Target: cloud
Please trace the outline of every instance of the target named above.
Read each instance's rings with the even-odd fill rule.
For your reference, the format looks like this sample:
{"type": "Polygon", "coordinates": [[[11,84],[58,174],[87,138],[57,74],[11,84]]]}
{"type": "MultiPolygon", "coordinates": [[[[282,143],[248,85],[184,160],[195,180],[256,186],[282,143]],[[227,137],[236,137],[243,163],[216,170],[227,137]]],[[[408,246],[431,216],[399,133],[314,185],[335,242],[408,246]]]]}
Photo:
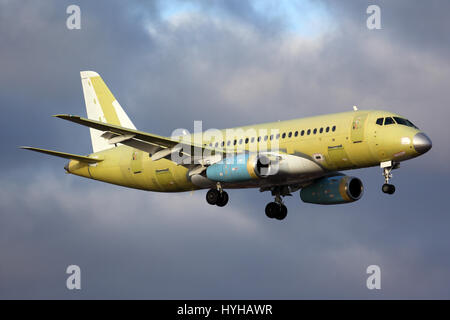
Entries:
{"type": "MultiPolygon", "coordinates": [[[[402,184],[398,199],[387,199],[380,203],[380,194],[372,187],[375,177],[358,174],[366,183],[367,193],[360,202],[345,206],[323,207],[301,203],[297,195],[287,203],[290,210],[287,220],[282,223],[266,219],[262,210],[268,197],[254,197],[251,191],[231,191],[231,203],[225,208],[210,207],[203,199],[204,192],[177,194],[161,194],[130,190],[49,172],[42,172],[25,185],[11,180],[1,180],[10,187],[1,191],[0,242],[3,260],[0,275],[3,289],[0,295],[4,298],[18,297],[35,298],[233,298],[377,298],[446,296],[448,292],[440,279],[445,276],[450,262],[445,254],[446,210],[430,215],[419,203],[421,189],[402,184]],[[70,264],[80,264],[83,274],[83,290],[77,294],[65,290],[65,268],[70,264]],[[365,268],[371,264],[380,264],[383,274],[383,291],[376,294],[365,289],[365,268]],[[440,221],[441,228],[436,228],[435,222],[440,221]],[[407,207],[396,208],[399,203],[407,207]]],[[[429,201],[437,203],[437,195],[429,201]]],[[[437,184],[443,183],[434,177],[437,184]]]]}
{"type": "Polygon", "coordinates": [[[444,40],[447,20],[442,18],[446,4],[408,4],[381,1],[383,30],[369,31],[365,26],[366,2],[298,2],[312,13],[296,26],[284,18],[290,9],[272,13],[250,1],[191,1],[180,7],[181,2],[107,2],[80,2],[83,29],[71,32],[65,28],[67,2],[23,3],[2,1],[0,11],[0,69],[0,104],[5,116],[1,118],[2,168],[0,198],[0,298],[412,298],[449,297],[444,280],[449,272],[447,218],[445,202],[449,174],[446,124],[450,70],[447,60],[448,43],[444,40]],[[175,127],[192,129],[193,120],[204,120],[203,128],[226,127],[350,110],[352,106],[386,109],[405,115],[430,135],[435,145],[429,154],[406,163],[393,173],[398,192],[390,199],[379,192],[382,181],[378,168],[348,172],[362,178],[367,188],[363,199],[353,204],[331,207],[302,204],[297,194],[287,200],[290,215],[282,224],[264,217],[264,206],[272,197],[256,190],[230,191],[231,201],[225,209],[206,205],[203,191],[179,194],[145,193],[62,174],[63,161],[15,149],[20,145],[28,144],[84,154],[91,150],[88,130],[49,117],[57,113],[85,114],[79,76],[79,70],[98,70],[139,129],[169,135],[175,127]],[[80,264],[83,274],[83,290],[75,294],[65,289],[65,268],[70,264],[80,264]],[[369,292],[365,287],[367,265],[378,264],[382,267],[382,292],[369,292]]]}

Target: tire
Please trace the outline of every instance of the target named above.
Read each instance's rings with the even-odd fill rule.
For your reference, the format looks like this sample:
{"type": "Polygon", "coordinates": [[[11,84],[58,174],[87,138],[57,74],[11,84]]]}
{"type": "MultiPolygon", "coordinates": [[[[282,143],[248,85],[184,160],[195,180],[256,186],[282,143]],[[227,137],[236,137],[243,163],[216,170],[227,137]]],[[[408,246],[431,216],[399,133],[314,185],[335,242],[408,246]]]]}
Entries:
{"type": "Polygon", "coordinates": [[[206,201],[211,205],[216,205],[220,194],[218,190],[214,189],[211,189],[207,192],[206,197],[206,201]]]}
{"type": "Polygon", "coordinates": [[[271,219],[275,218],[279,209],[278,208],[278,204],[274,202],[271,202],[267,204],[265,210],[266,216],[271,219]]]}
{"type": "Polygon", "coordinates": [[[389,194],[391,194],[395,193],[395,186],[391,184],[383,184],[382,189],[383,192],[389,194]]]}
{"type": "Polygon", "coordinates": [[[217,200],[216,205],[220,207],[223,207],[228,203],[229,199],[228,193],[224,191],[221,192],[223,193],[219,193],[219,196],[217,200]]]}
{"type": "Polygon", "coordinates": [[[389,194],[394,194],[395,192],[395,186],[394,185],[390,185],[390,187],[388,193],[389,194]]]}
{"type": "Polygon", "coordinates": [[[281,204],[278,209],[277,216],[276,214],[276,219],[282,221],[280,220],[284,220],[286,218],[287,214],[288,211],[286,206],[282,204],[281,204]]]}

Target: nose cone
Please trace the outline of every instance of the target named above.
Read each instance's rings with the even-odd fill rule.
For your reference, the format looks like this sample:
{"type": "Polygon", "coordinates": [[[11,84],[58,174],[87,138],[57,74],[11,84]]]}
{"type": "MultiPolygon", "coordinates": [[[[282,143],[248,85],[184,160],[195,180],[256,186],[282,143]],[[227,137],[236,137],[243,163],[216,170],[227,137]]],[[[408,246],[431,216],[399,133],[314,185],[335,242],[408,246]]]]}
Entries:
{"type": "Polygon", "coordinates": [[[413,145],[416,151],[421,154],[425,153],[430,150],[432,146],[432,142],[429,137],[425,134],[421,132],[415,135],[413,139],[413,145]]]}

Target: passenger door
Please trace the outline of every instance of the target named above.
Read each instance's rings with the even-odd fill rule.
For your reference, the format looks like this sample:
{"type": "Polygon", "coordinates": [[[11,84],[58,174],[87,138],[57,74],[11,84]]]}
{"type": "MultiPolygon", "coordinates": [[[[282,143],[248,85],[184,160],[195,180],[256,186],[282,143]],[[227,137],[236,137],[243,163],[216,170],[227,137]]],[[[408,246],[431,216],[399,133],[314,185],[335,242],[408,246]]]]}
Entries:
{"type": "Polygon", "coordinates": [[[360,113],[356,115],[355,115],[352,122],[351,135],[351,141],[354,143],[359,143],[364,141],[365,125],[367,119],[368,113],[360,113]]]}

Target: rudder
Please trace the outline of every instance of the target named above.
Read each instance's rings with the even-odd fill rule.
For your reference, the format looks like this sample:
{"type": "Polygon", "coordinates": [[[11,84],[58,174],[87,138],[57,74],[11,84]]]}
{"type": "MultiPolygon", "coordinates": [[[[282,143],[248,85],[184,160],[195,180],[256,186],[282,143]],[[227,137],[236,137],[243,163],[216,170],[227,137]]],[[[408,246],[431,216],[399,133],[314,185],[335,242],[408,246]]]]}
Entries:
{"type": "MultiPolygon", "coordinates": [[[[113,95],[98,73],[91,71],[82,71],[80,73],[86,107],[87,115],[89,119],[100,121],[105,123],[117,125],[135,130],[136,128],[113,95]]],[[[91,128],[90,130],[93,152],[96,152],[108,149],[114,147],[103,138],[101,136],[104,132],[91,128]]]]}

